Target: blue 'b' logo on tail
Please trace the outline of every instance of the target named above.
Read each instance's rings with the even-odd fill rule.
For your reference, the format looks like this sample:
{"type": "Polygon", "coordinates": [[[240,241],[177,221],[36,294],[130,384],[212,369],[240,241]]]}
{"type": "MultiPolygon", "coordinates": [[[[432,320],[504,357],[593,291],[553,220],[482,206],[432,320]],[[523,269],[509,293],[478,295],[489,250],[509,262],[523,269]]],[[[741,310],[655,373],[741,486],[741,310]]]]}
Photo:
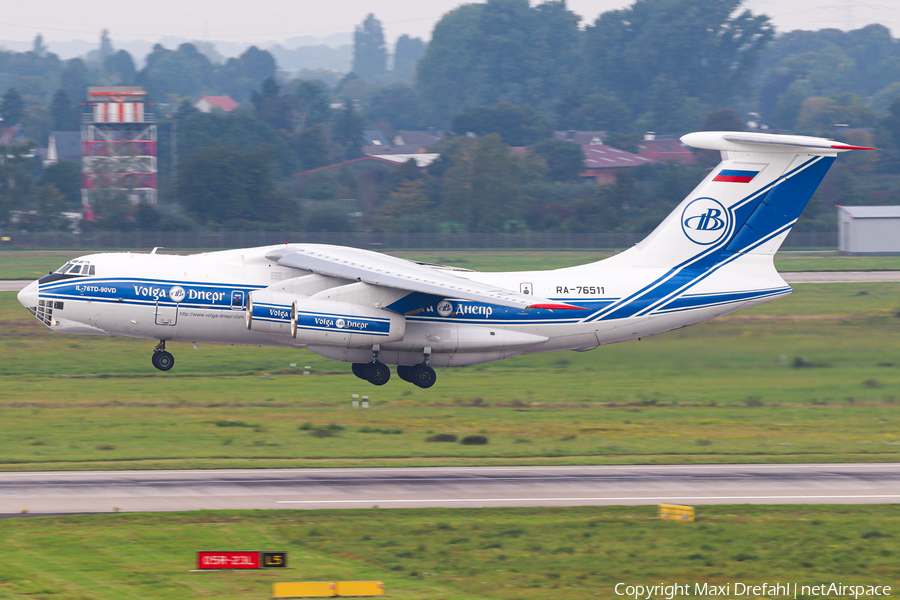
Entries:
{"type": "Polygon", "coordinates": [[[725,220],[718,217],[723,212],[715,208],[709,208],[706,213],[691,217],[685,220],[685,226],[690,229],[694,229],[698,231],[715,231],[724,228],[725,224],[725,220]]]}
{"type": "Polygon", "coordinates": [[[691,202],[683,211],[681,222],[684,233],[692,242],[702,245],[710,245],[719,241],[727,234],[730,215],[719,202],[711,198],[698,198],[691,202]]]}

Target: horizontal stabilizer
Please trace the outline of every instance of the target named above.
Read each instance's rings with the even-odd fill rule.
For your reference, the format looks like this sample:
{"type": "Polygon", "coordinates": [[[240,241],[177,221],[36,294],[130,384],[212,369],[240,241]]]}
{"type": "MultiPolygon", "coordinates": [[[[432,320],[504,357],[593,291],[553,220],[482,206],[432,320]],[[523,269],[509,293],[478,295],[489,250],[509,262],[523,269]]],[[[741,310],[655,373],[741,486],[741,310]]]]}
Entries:
{"type": "Polygon", "coordinates": [[[768,152],[800,152],[811,155],[828,155],[833,156],[840,152],[852,150],[874,150],[874,148],[849,145],[823,138],[805,136],[769,134],[746,132],[694,132],[681,137],[681,141],[685,144],[696,148],[722,151],[747,152],[759,151],[768,152]]]}

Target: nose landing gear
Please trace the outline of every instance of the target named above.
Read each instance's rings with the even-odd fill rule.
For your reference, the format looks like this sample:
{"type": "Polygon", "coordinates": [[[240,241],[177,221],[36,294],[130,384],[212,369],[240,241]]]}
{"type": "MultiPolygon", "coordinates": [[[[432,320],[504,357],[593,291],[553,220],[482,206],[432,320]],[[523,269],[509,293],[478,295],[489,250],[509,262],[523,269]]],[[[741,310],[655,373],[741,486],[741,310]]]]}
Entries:
{"type": "Polygon", "coordinates": [[[174,365],[174,356],[165,350],[165,340],[161,340],[159,344],[154,349],[151,360],[154,367],[162,371],[169,371],[174,365]]]}

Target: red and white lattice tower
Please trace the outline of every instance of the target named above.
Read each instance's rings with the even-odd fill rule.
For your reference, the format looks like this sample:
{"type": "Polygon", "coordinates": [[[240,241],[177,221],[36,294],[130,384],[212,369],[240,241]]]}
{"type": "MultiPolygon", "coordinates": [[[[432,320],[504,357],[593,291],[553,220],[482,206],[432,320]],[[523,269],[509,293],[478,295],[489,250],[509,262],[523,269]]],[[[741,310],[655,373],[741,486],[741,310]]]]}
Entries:
{"type": "Polygon", "coordinates": [[[124,194],[132,204],[145,203],[155,205],[157,201],[157,129],[154,116],[146,111],[146,91],[136,86],[88,87],[88,102],[91,112],[83,115],[81,130],[83,167],[82,198],[86,219],[93,219],[93,206],[105,196],[124,194]]]}

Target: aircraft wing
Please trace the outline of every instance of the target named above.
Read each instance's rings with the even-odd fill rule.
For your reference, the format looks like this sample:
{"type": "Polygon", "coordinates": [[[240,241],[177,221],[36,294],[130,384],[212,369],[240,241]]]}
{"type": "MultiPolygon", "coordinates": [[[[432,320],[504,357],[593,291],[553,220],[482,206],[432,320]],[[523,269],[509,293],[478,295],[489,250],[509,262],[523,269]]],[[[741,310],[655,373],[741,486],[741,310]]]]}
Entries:
{"type": "Polygon", "coordinates": [[[579,309],[579,307],[519,293],[511,290],[467,279],[442,270],[384,254],[361,249],[331,245],[306,244],[302,245],[287,245],[266,254],[266,258],[280,265],[332,277],[353,280],[375,285],[448,298],[466,300],[516,308],[579,309]]]}

